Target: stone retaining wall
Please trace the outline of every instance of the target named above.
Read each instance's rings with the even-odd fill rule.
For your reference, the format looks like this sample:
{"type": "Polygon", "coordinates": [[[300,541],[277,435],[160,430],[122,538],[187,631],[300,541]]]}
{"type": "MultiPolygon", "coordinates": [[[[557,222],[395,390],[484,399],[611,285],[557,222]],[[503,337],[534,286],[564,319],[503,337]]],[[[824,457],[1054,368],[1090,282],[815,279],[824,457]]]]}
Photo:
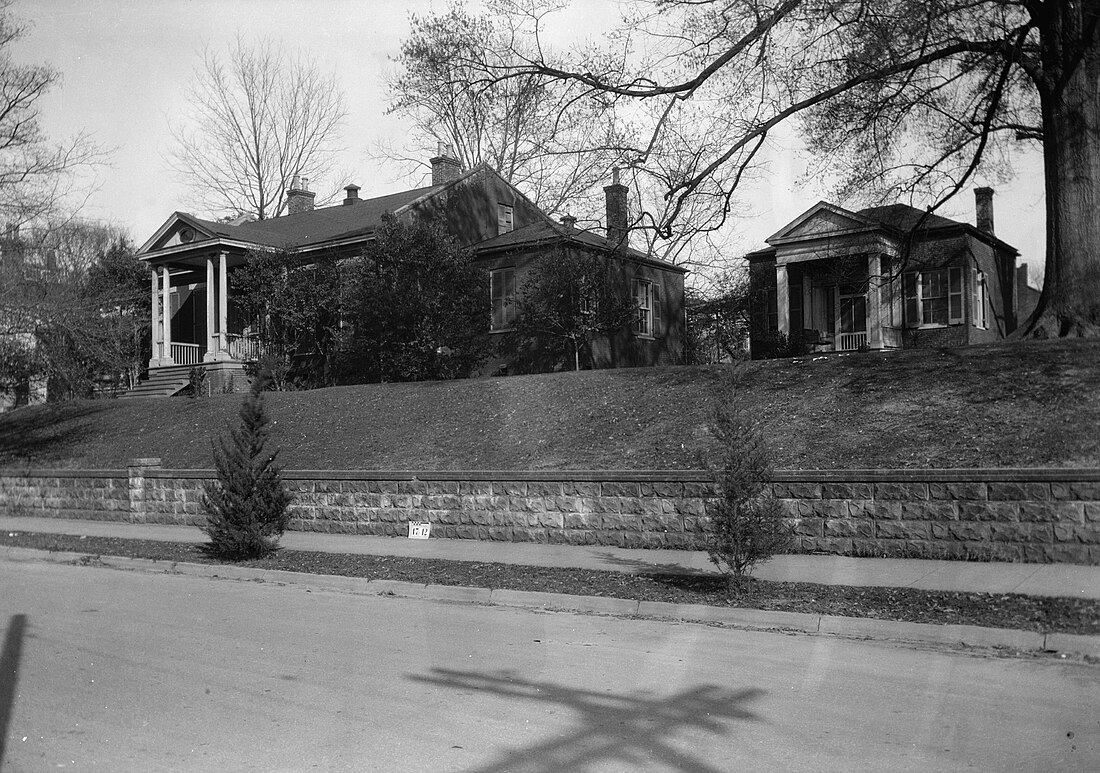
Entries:
{"type": "MultiPolygon", "coordinates": [[[[654,548],[702,548],[705,538],[706,504],[714,489],[704,473],[686,471],[628,472],[444,472],[286,471],[283,476],[296,495],[290,528],[294,530],[404,537],[409,521],[431,521],[433,537],[654,548]]],[[[862,556],[909,556],[1100,564],[1100,470],[1023,469],[1007,470],[778,471],[771,490],[785,504],[799,553],[819,551],[862,556]]],[[[0,514],[195,525],[202,523],[201,491],[212,470],[160,470],[156,460],[141,459],[125,470],[82,471],[64,470],[0,471],[0,514]]]]}

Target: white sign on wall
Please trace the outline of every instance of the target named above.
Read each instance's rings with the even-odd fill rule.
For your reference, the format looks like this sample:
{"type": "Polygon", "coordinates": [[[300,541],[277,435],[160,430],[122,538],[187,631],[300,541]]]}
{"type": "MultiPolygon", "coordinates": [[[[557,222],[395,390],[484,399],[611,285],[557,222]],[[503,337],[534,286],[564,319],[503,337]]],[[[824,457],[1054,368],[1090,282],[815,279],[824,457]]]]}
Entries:
{"type": "Polygon", "coordinates": [[[408,538],[413,539],[427,539],[430,537],[431,523],[426,521],[410,521],[408,524],[408,538]]]}

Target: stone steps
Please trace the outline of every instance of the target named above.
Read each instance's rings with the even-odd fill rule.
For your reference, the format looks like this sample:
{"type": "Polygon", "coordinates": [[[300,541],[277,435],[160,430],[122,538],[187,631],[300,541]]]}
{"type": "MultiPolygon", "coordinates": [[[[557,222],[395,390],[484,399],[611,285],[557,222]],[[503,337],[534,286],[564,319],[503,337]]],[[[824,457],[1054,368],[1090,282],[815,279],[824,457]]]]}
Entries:
{"type": "Polygon", "coordinates": [[[148,379],[142,381],[133,389],[121,395],[119,399],[124,399],[140,397],[168,397],[176,394],[189,385],[191,365],[178,365],[169,367],[150,369],[148,379]]]}

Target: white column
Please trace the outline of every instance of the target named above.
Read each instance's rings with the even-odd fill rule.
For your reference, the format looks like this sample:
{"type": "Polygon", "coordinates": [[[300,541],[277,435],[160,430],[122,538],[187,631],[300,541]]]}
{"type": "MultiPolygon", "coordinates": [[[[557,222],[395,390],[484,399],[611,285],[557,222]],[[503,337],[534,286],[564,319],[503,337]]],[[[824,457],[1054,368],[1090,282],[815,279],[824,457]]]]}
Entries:
{"type": "Polygon", "coordinates": [[[221,252],[218,257],[218,283],[219,287],[218,300],[218,324],[219,346],[218,359],[228,359],[229,344],[227,336],[228,308],[227,258],[227,253],[221,252]]]}
{"type": "Polygon", "coordinates": [[[161,366],[161,353],[162,339],[158,292],[159,292],[158,274],[156,267],[151,267],[150,273],[151,281],[151,314],[150,318],[151,326],[151,356],[148,367],[153,368],[161,366]]]}
{"type": "Polygon", "coordinates": [[[162,365],[175,365],[174,361],[171,355],[171,317],[170,292],[170,280],[169,269],[166,265],[161,267],[161,315],[163,330],[162,360],[162,365]]]}
{"type": "Polygon", "coordinates": [[[206,259],[206,351],[203,357],[205,362],[215,361],[217,348],[217,335],[215,329],[215,297],[216,293],[214,268],[212,255],[208,255],[206,259]]]}
{"type": "Polygon", "coordinates": [[[787,266],[784,264],[776,266],[777,321],[778,333],[790,335],[790,317],[789,286],[787,266]]]}
{"type": "Polygon", "coordinates": [[[881,256],[876,253],[868,257],[868,286],[866,303],[867,309],[868,345],[870,349],[879,350],[884,349],[884,342],[882,324],[882,288],[883,280],[881,268],[881,256]]]}

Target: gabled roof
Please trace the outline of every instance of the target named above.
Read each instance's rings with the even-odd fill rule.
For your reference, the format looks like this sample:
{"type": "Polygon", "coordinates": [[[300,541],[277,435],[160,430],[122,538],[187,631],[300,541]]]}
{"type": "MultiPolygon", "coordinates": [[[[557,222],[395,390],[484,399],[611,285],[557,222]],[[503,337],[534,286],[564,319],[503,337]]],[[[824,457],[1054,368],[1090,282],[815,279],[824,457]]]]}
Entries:
{"type": "MultiPolygon", "coordinates": [[[[571,242],[579,246],[605,251],[610,251],[616,248],[603,236],[586,230],[566,226],[548,219],[492,238],[473,246],[478,255],[489,253],[503,252],[513,249],[538,247],[559,242],[571,242]]],[[[622,250],[624,255],[632,260],[683,273],[687,273],[686,269],[660,259],[649,256],[633,248],[622,250]]]]}
{"type": "Polygon", "coordinates": [[[835,232],[845,232],[873,227],[874,223],[854,213],[824,201],[819,201],[774,234],[764,240],[769,244],[791,238],[808,235],[799,231],[819,220],[825,220],[832,226],[828,231],[835,232]]]}
{"type": "MultiPolygon", "coordinates": [[[[820,201],[764,241],[773,246],[821,237],[835,238],[839,236],[884,230],[891,236],[904,238],[914,234],[929,234],[954,229],[963,231],[981,240],[1017,254],[1015,249],[995,236],[981,231],[971,224],[946,218],[905,204],[897,204],[865,208],[854,212],[824,201],[820,201]]],[[[750,260],[764,258],[763,251],[757,251],[748,255],[750,260]]]]}
{"type": "MultiPolygon", "coordinates": [[[[214,239],[243,249],[253,245],[292,250],[308,250],[369,236],[381,226],[384,215],[401,213],[487,172],[503,180],[498,173],[484,162],[442,185],[421,187],[373,198],[357,200],[355,204],[342,204],[263,220],[232,224],[206,220],[181,212],[175,212],[138,251],[139,256],[166,248],[176,252],[214,239]],[[198,237],[183,245],[166,245],[164,241],[183,225],[194,229],[198,237]]],[[[526,199],[521,192],[515,191],[516,195],[526,199]]]]}
{"type": "Polygon", "coordinates": [[[443,186],[428,186],[369,199],[364,199],[350,205],[338,205],[237,225],[206,220],[177,211],[138,252],[148,252],[176,223],[183,222],[199,232],[195,243],[210,239],[223,239],[285,249],[296,249],[338,240],[372,232],[381,225],[383,215],[394,212],[443,186]]]}

